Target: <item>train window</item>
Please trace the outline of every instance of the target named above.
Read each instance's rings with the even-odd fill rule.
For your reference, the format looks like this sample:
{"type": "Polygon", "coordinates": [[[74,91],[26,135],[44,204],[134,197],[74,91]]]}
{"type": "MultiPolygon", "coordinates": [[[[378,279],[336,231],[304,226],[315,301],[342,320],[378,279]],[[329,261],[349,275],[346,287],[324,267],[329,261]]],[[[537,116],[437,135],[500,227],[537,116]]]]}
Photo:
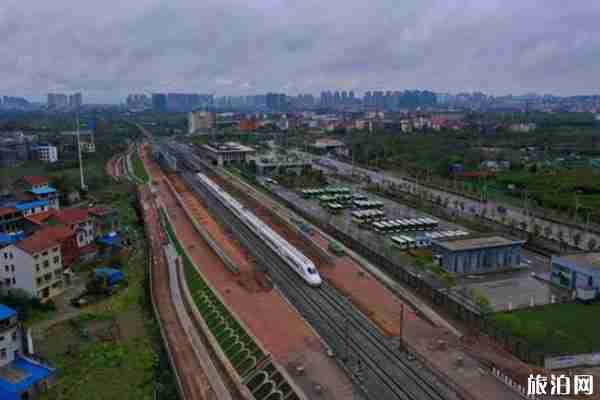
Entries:
{"type": "Polygon", "coordinates": [[[316,272],[316,270],[314,268],[310,267],[308,268],[307,269],[308,273],[313,274],[317,273],[316,272]]]}

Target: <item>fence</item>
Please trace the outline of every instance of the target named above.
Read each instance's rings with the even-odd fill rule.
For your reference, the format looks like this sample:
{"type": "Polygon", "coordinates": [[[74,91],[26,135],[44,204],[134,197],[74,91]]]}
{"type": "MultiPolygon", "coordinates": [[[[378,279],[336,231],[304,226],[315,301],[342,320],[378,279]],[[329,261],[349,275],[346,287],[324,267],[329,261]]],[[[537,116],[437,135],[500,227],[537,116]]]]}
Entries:
{"type": "Polygon", "coordinates": [[[527,341],[515,336],[509,331],[497,325],[494,320],[488,318],[476,304],[463,302],[439,284],[427,281],[424,277],[392,261],[386,257],[376,252],[334,226],[325,221],[320,220],[309,213],[276,193],[271,192],[272,196],[287,207],[325,232],[376,265],[394,278],[412,289],[422,298],[438,309],[466,323],[470,328],[487,334],[503,347],[519,358],[529,363],[541,366],[544,364],[544,358],[547,354],[531,346],[527,341]]]}

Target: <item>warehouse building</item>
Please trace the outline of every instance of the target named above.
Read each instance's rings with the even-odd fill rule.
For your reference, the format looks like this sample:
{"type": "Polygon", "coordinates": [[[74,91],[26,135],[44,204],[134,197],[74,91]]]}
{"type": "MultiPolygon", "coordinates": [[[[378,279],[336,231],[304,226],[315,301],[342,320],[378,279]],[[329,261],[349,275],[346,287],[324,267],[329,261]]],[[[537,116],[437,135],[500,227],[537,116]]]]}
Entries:
{"type": "Polygon", "coordinates": [[[551,262],[551,281],[555,284],[570,290],[578,289],[590,292],[589,297],[597,297],[600,291],[600,253],[586,253],[582,254],[578,254],[559,256],[553,256],[551,262]]]}
{"type": "Polygon", "coordinates": [[[517,241],[498,236],[471,238],[445,241],[435,241],[431,244],[434,257],[442,268],[447,271],[460,275],[465,274],[472,274],[494,272],[519,267],[521,262],[521,257],[520,252],[523,241],[517,241]]]}

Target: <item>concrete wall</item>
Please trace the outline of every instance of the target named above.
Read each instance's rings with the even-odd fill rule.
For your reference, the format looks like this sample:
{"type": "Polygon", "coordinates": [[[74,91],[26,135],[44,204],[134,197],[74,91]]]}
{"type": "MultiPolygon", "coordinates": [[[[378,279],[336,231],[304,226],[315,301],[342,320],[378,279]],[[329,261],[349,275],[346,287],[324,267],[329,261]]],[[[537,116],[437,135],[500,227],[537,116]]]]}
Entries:
{"type": "Polygon", "coordinates": [[[584,353],[586,354],[567,355],[563,356],[551,357],[546,357],[544,361],[544,367],[547,369],[554,369],[569,368],[577,366],[595,366],[600,365],[600,353],[584,353]]]}

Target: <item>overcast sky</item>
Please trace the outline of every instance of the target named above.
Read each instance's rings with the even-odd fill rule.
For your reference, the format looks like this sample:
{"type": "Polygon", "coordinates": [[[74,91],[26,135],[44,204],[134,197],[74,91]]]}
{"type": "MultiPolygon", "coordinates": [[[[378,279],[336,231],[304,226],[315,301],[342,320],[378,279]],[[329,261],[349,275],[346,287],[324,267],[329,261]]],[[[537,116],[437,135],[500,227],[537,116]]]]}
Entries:
{"type": "Polygon", "coordinates": [[[324,89],[370,90],[385,89],[429,89],[440,92],[481,91],[492,94],[539,92],[563,95],[600,93],[600,1],[594,0],[254,0],[0,0],[0,93],[43,99],[46,92],[84,92],[84,101],[121,101],[129,92],[205,92],[223,95],[262,93],[272,91],[317,93],[324,89]]]}

